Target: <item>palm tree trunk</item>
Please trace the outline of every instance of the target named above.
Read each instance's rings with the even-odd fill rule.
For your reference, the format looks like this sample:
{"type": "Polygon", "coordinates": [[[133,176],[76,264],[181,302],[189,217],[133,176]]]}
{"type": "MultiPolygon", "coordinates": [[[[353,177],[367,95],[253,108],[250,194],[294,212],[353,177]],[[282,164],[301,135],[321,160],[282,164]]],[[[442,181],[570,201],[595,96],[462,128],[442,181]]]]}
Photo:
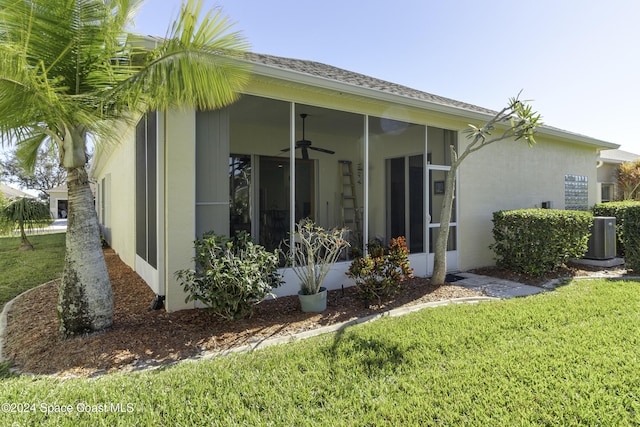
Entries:
{"type": "Polygon", "coordinates": [[[102,250],[97,216],[86,170],[82,167],[67,168],[68,204],[68,214],[65,261],[57,308],[60,322],[60,331],[65,338],[84,333],[101,330],[111,326],[113,319],[113,294],[102,250]]]}

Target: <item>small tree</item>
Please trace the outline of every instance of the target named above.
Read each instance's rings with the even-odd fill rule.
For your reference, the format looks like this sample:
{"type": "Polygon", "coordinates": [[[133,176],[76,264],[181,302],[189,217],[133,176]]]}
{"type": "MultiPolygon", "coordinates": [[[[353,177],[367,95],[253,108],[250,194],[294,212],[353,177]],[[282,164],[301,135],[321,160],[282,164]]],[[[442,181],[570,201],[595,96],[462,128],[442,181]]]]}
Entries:
{"type": "Polygon", "coordinates": [[[621,196],[622,200],[638,200],[640,196],[639,192],[640,188],[640,159],[634,161],[622,163],[619,167],[617,173],[617,181],[619,189],[619,196],[621,196]]]}
{"type": "MultiPolygon", "coordinates": [[[[0,236],[7,234],[11,231],[11,227],[9,223],[1,216],[0,217],[0,236]]],[[[2,212],[4,208],[8,203],[9,202],[5,197],[1,191],[0,193],[0,212],[2,212]]]]}
{"type": "Polygon", "coordinates": [[[35,249],[28,240],[26,235],[25,228],[30,229],[39,226],[45,226],[51,224],[51,217],[48,204],[42,202],[31,198],[24,197],[15,199],[11,201],[0,209],[0,222],[4,223],[4,227],[0,225],[0,228],[5,228],[13,229],[17,226],[19,228],[21,237],[21,244],[19,250],[23,251],[35,249]]]}
{"type": "Polygon", "coordinates": [[[39,198],[42,200],[48,200],[48,195],[46,191],[64,184],[66,179],[66,170],[60,166],[55,150],[51,151],[41,150],[37,152],[36,162],[33,166],[33,170],[24,167],[24,162],[20,157],[21,153],[20,150],[13,150],[0,160],[0,180],[7,183],[18,184],[20,187],[39,191],[39,198]]]}
{"type": "Polygon", "coordinates": [[[435,247],[434,258],[434,269],[431,281],[436,285],[444,285],[446,273],[446,254],[453,202],[455,194],[456,173],[462,162],[471,154],[493,143],[511,138],[513,141],[524,140],[531,146],[535,143],[534,134],[537,127],[542,125],[541,116],[525,101],[521,101],[518,96],[509,100],[508,105],[497,113],[481,127],[470,124],[466,135],[471,141],[459,156],[454,146],[450,145],[451,159],[451,166],[446,178],[444,200],[443,198],[440,220],[440,227],[435,247]]]}

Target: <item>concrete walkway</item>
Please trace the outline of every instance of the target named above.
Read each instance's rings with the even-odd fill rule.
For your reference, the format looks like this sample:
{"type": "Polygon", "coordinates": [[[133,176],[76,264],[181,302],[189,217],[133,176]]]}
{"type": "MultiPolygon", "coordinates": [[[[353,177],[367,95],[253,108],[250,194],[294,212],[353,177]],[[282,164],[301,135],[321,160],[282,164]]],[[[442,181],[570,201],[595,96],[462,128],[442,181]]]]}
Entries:
{"type": "Polygon", "coordinates": [[[67,229],[67,220],[66,218],[64,219],[58,219],[54,220],[52,224],[44,229],[40,229],[41,232],[65,232],[67,229]]]}
{"type": "Polygon", "coordinates": [[[453,284],[462,286],[466,288],[480,292],[487,296],[497,298],[506,299],[527,296],[537,294],[555,288],[555,286],[550,286],[548,290],[544,287],[533,286],[513,281],[475,274],[466,272],[454,274],[464,279],[458,280],[453,284]]]}
{"type": "MultiPolygon", "coordinates": [[[[66,232],[67,228],[67,218],[63,219],[56,219],[48,226],[43,228],[25,229],[25,233],[28,235],[37,235],[49,233],[57,233],[66,232]]],[[[20,232],[16,230],[13,233],[14,236],[19,236],[20,232]]]]}

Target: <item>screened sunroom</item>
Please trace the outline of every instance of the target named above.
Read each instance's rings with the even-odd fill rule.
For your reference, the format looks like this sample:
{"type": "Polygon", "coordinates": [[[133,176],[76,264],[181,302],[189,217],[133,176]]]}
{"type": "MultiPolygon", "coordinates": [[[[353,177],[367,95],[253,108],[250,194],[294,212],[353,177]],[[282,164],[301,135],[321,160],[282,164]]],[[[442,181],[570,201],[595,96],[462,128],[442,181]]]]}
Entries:
{"type": "MultiPolygon", "coordinates": [[[[353,254],[366,248],[366,242],[376,239],[386,243],[393,237],[405,236],[416,274],[426,276],[430,273],[445,180],[450,164],[449,145],[457,145],[457,132],[450,130],[355,113],[249,95],[245,95],[238,102],[222,110],[197,112],[196,120],[196,232],[198,236],[208,231],[231,234],[241,230],[249,232],[255,241],[269,249],[285,246],[297,222],[303,218],[310,218],[323,228],[348,227],[351,249],[333,276],[328,277],[327,287],[337,287],[347,282],[344,273],[353,254]]],[[[457,243],[455,206],[449,244],[449,261],[455,269],[457,243]]],[[[287,294],[297,292],[297,283],[287,284],[277,294],[287,294]]]]}

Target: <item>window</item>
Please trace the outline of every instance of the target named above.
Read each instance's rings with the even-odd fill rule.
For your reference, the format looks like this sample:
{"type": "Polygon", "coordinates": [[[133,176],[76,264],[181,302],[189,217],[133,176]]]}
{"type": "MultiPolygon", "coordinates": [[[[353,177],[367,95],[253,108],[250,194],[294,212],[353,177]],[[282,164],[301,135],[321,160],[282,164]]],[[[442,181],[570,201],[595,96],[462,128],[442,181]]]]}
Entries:
{"type": "MultiPolygon", "coordinates": [[[[404,236],[412,253],[428,253],[432,248],[432,239],[438,228],[445,180],[451,165],[450,145],[457,146],[457,131],[396,120],[247,95],[226,109],[227,122],[215,122],[212,128],[218,136],[202,140],[205,146],[218,148],[197,154],[198,161],[203,160],[202,169],[224,171],[224,178],[203,179],[197,174],[197,185],[210,188],[224,181],[225,187],[219,191],[223,198],[201,200],[220,210],[200,217],[221,216],[222,210],[230,216],[224,224],[232,235],[237,230],[250,231],[255,241],[270,249],[287,240],[294,222],[307,216],[324,228],[347,226],[353,252],[361,252],[364,242],[378,239],[386,243],[393,237],[404,236]],[[303,113],[305,118],[304,136],[302,122],[303,113]],[[221,158],[225,165],[216,163],[221,158]]],[[[456,250],[456,233],[457,221],[454,202],[449,249],[456,250]]],[[[202,116],[203,123],[214,119],[202,116]]]]}
{"type": "Polygon", "coordinates": [[[111,192],[111,175],[110,173],[104,176],[101,181],[99,190],[100,204],[100,223],[105,227],[111,227],[110,214],[111,192]]]}
{"type": "Polygon", "coordinates": [[[603,202],[607,202],[614,201],[614,184],[601,184],[601,201],[603,202]]]}
{"type": "Polygon", "coordinates": [[[136,126],[136,254],[157,269],[157,191],[156,187],[157,181],[157,131],[156,127],[157,119],[156,113],[147,113],[136,126]]]}
{"type": "Polygon", "coordinates": [[[111,183],[111,174],[109,173],[104,176],[101,180],[98,187],[99,205],[99,217],[101,226],[101,230],[106,241],[111,245],[111,229],[110,231],[111,223],[111,183]]]}

